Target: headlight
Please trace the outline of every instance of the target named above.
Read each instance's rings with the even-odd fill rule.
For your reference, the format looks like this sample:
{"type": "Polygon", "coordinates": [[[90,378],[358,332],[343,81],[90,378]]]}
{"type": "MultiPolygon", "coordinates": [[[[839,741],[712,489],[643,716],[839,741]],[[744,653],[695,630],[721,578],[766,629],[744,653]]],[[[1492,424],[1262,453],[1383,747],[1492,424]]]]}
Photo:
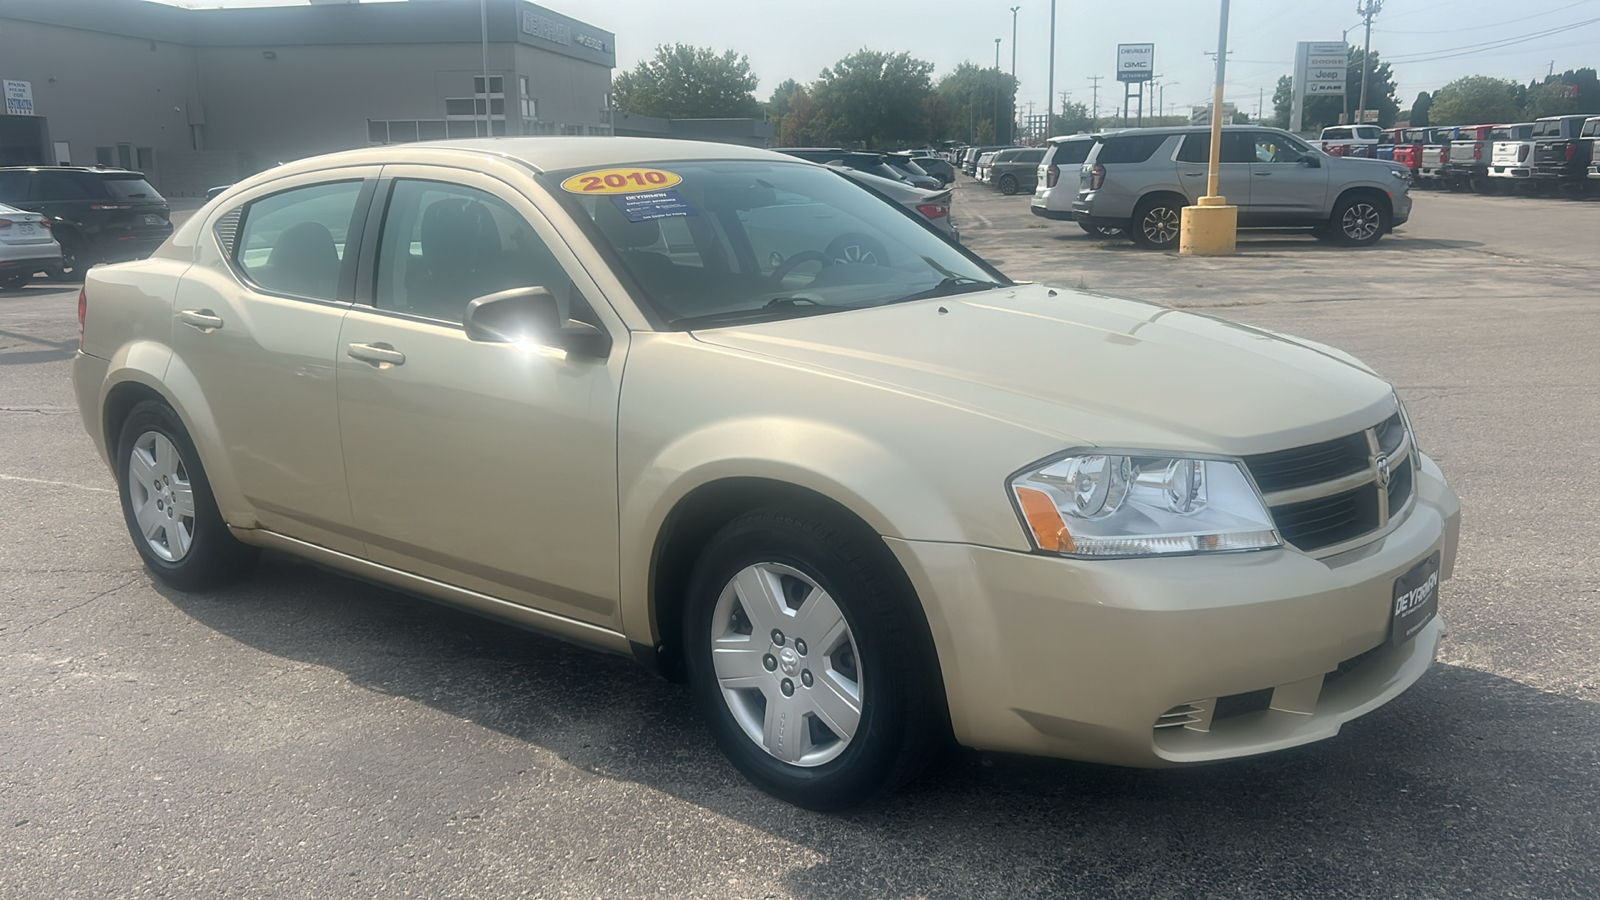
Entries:
{"type": "Polygon", "coordinates": [[[1153,455],[1120,455],[1085,453],[1066,456],[1014,476],[1009,484],[1024,525],[1040,550],[1085,557],[1122,557],[1265,549],[1282,545],[1256,487],[1236,461],[1153,455]]]}

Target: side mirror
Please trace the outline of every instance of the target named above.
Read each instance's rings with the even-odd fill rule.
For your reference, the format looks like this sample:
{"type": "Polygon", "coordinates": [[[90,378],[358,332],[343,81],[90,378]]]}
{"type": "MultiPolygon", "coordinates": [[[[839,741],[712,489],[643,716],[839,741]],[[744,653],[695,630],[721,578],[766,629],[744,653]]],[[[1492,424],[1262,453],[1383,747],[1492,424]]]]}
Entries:
{"type": "Polygon", "coordinates": [[[463,323],[469,340],[492,343],[510,343],[529,342],[562,348],[572,353],[603,358],[609,354],[612,342],[605,331],[590,324],[573,320],[562,321],[555,297],[545,287],[520,287],[475,298],[468,304],[463,323]]]}
{"type": "Polygon", "coordinates": [[[1321,166],[1320,160],[1315,155],[1306,155],[1301,158],[1300,162],[1309,168],[1320,168],[1321,166]]]}

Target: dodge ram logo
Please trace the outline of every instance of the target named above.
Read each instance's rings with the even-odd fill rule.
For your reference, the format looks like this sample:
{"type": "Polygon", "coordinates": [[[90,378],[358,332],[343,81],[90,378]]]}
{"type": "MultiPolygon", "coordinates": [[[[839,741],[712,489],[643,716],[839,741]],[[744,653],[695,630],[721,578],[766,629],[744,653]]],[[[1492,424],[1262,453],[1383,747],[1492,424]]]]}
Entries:
{"type": "Polygon", "coordinates": [[[1392,478],[1390,466],[1390,458],[1386,455],[1380,455],[1375,458],[1373,463],[1376,474],[1376,478],[1378,486],[1385,489],[1389,487],[1392,478]]]}

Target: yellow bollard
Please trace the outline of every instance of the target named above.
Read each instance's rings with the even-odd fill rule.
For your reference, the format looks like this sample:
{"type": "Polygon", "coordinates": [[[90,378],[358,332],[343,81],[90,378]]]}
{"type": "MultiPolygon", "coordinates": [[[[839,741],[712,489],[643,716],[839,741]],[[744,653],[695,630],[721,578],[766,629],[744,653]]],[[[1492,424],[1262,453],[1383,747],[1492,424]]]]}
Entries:
{"type": "Polygon", "coordinates": [[[1180,255],[1209,256],[1231,255],[1235,252],[1238,208],[1227,204],[1224,196],[1206,196],[1198,199],[1198,205],[1183,207],[1181,214],[1179,249],[1180,255]]]}

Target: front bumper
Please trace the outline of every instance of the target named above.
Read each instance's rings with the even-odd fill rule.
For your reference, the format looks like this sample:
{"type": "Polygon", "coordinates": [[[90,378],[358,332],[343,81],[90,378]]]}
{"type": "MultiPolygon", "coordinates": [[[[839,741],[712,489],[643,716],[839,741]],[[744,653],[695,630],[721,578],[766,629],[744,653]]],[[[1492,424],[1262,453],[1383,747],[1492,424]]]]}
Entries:
{"type": "Polygon", "coordinates": [[[1600,165],[1590,166],[1587,174],[1587,178],[1592,179],[1600,179],[1600,165]]]}
{"type": "Polygon", "coordinates": [[[1444,625],[1437,619],[1406,645],[1387,645],[1394,580],[1435,551],[1441,552],[1441,579],[1453,571],[1459,532],[1459,502],[1432,461],[1420,456],[1416,505],[1397,529],[1363,547],[1321,560],[1291,549],[1200,557],[1124,560],[1076,560],[966,545],[889,540],[929,613],[956,737],[971,747],[1151,767],[1252,755],[1332,737],[1342,724],[1387,702],[1415,682],[1431,663],[1444,625]],[[1209,730],[1154,728],[1159,717],[1177,707],[1270,692],[1270,707],[1208,724],[1209,730]]]}

